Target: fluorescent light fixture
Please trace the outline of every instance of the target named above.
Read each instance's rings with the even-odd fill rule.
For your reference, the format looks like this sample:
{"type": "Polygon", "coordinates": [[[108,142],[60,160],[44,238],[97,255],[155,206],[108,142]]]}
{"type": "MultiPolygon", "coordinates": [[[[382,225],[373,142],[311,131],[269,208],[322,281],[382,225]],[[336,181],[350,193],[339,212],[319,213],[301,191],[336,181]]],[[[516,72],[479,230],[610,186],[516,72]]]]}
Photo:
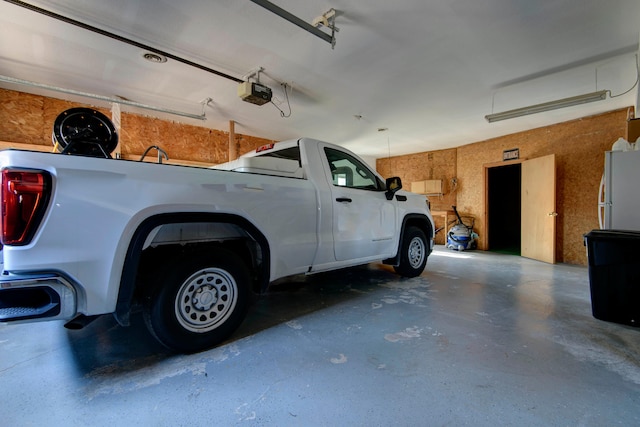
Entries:
{"type": "Polygon", "coordinates": [[[523,116],[558,109],[592,102],[606,99],[608,90],[603,90],[577,96],[562,99],[534,105],[492,114],[485,115],[485,119],[490,123],[523,116]]]}

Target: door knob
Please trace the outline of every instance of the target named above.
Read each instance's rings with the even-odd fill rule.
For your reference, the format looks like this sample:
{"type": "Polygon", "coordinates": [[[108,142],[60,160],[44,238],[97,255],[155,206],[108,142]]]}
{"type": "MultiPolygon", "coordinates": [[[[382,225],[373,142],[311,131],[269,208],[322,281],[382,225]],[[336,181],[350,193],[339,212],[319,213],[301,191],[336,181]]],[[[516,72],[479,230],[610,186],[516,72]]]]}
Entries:
{"type": "Polygon", "coordinates": [[[554,211],[555,212],[551,212],[547,214],[549,215],[547,216],[554,217],[558,216],[558,213],[554,211]]]}

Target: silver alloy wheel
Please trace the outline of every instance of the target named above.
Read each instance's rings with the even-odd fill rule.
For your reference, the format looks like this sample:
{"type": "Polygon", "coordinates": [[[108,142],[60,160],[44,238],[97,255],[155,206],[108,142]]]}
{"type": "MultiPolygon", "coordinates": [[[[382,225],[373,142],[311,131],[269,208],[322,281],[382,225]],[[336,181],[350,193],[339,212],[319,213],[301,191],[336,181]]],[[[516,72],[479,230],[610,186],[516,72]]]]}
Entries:
{"type": "Polygon", "coordinates": [[[424,259],[426,252],[426,248],[424,242],[422,238],[415,236],[411,241],[408,248],[408,260],[411,267],[415,269],[420,267],[424,259]]]}
{"type": "Polygon", "coordinates": [[[235,280],[227,271],[217,268],[206,268],[196,272],[184,281],[177,294],[175,302],[175,314],[180,325],[191,332],[202,333],[210,331],[223,324],[233,312],[238,296],[238,289],[235,280]]]}

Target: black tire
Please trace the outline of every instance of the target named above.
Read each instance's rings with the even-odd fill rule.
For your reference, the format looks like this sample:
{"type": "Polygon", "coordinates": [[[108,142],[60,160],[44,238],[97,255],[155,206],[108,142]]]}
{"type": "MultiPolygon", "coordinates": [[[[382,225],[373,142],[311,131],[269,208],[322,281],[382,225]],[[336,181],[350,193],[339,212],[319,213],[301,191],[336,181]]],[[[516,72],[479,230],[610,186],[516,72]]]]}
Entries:
{"type": "Polygon", "coordinates": [[[394,266],[394,270],[399,274],[405,277],[415,277],[420,275],[424,271],[429,253],[429,245],[425,233],[418,227],[410,226],[406,228],[402,241],[400,252],[400,260],[398,266],[394,266]]]}
{"type": "Polygon", "coordinates": [[[237,255],[227,250],[219,250],[213,253],[183,256],[159,269],[149,287],[143,313],[146,325],[153,336],[166,347],[174,351],[184,353],[193,353],[213,347],[228,338],[242,322],[248,309],[250,280],[247,268],[237,255]]]}

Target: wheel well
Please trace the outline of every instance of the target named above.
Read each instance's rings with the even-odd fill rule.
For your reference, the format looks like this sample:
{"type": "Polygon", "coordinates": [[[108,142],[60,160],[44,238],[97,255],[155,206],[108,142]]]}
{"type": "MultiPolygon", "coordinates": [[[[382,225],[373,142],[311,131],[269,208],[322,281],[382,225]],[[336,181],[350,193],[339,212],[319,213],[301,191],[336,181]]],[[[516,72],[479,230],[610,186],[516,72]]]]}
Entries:
{"type": "Polygon", "coordinates": [[[433,227],[429,220],[425,217],[420,217],[410,217],[406,218],[403,225],[402,234],[403,236],[406,229],[411,226],[414,226],[422,230],[425,234],[429,241],[433,236],[433,227]]]}
{"type": "Polygon", "coordinates": [[[261,232],[244,218],[225,214],[185,213],[181,214],[163,214],[145,220],[137,229],[129,245],[124,263],[116,309],[114,314],[118,322],[124,326],[128,325],[132,307],[138,302],[146,286],[153,285],[149,281],[150,274],[159,265],[170,262],[175,257],[191,253],[213,252],[218,248],[224,248],[237,254],[248,267],[252,281],[252,292],[259,293],[266,289],[270,275],[270,254],[268,242],[261,232]],[[188,228],[197,225],[207,225],[222,224],[241,232],[234,235],[224,234],[219,236],[202,234],[198,235],[198,239],[187,240],[179,239],[168,239],[156,244],[153,243],[160,229],[166,226],[174,227],[182,225],[188,228]]]}
{"type": "MultiPolygon", "coordinates": [[[[400,248],[402,248],[405,232],[408,227],[414,226],[422,230],[429,241],[433,238],[434,234],[433,228],[433,224],[427,216],[418,214],[411,214],[406,216],[403,220],[398,246],[398,251],[395,257],[387,259],[383,261],[386,264],[396,266],[400,263],[400,248]]],[[[431,245],[428,248],[430,254],[431,249],[431,245]]]]}

